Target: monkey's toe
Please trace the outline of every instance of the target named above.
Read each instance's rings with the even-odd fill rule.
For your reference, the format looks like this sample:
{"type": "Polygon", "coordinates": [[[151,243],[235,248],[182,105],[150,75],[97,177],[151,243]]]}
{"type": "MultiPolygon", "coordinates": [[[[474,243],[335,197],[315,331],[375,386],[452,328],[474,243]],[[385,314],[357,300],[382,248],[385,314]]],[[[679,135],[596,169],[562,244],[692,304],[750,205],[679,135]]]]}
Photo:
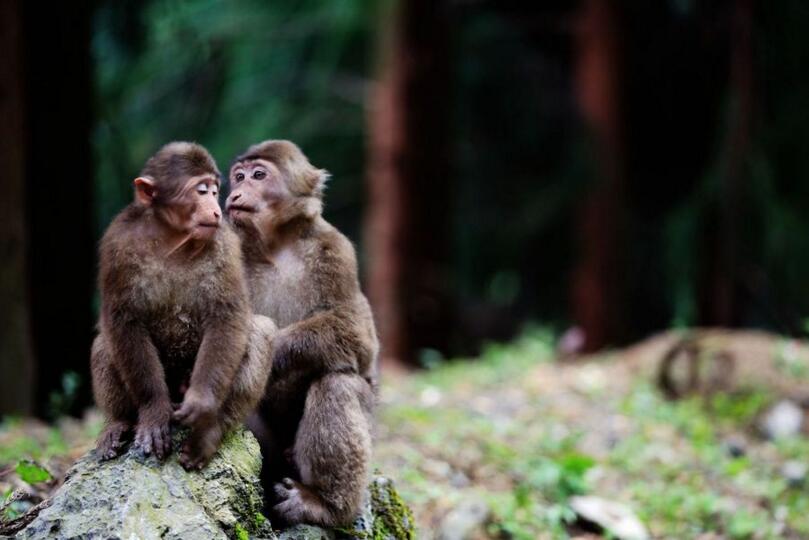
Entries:
{"type": "Polygon", "coordinates": [[[120,455],[124,449],[126,437],[132,426],[123,422],[116,422],[108,425],[99,437],[97,447],[97,452],[102,460],[110,460],[120,455]]]}
{"type": "Polygon", "coordinates": [[[295,481],[290,478],[286,477],[272,487],[276,497],[277,501],[281,503],[301,497],[295,481]]]}
{"type": "MultiPolygon", "coordinates": [[[[298,490],[291,490],[289,496],[274,506],[272,510],[273,518],[280,523],[291,525],[303,521],[302,504],[298,490]]],[[[278,493],[278,487],[281,484],[276,484],[276,493],[278,493]]]]}

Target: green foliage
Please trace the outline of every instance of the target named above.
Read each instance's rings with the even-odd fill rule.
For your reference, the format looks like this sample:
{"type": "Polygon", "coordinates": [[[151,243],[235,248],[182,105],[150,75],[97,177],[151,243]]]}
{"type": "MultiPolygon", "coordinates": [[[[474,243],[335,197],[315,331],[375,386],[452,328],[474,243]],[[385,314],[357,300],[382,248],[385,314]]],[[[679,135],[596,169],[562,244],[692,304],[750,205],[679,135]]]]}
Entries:
{"type": "Polygon", "coordinates": [[[160,145],[175,139],[196,140],[209,148],[221,167],[226,168],[233,156],[254,142],[270,138],[287,138],[298,142],[315,164],[331,171],[336,179],[329,189],[328,216],[356,239],[364,173],[364,97],[376,4],[368,0],[281,2],[253,0],[153,0],[144,2],[141,10],[127,10],[116,2],[103,2],[96,15],[93,43],[98,121],[93,138],[97,170],[98,232],[132,197],[131,182],[147,159],[160,145]]]}
{"type": "MultiPolygon", "coordinates": [[[[4,444],[0,445],[0,464],[11,464],[25,459],[43,460],[52,456],[65,455],[68,451],[68,447],[59,427],[50,427],[44,432],[38,432],[36,436],[28,433],[23,427],[22,420],[13,418],[6,418],[0,425],[0,434],[9,434],[4,437],[4,444]]],[[[88,438],[92,438],[92,434],[88,434],[88,438]]]]}
{"type": "Polygon", "coordinates": [[[53,478],[50,472],[42,466],[35,462],[30,460],[20,460],[15,467],[15,471],[23,481],[29,484],[34,484],[43,482],[47,482],[53,479],[53,478]]]}
{"type": "Polygon", "coordinates": [[[67,371],[62,376],[61,390],[50,394],[49,399],[49,415],[51,419],[56,419],[69,413],[81,388],[81,376],[77,373],[73,371],[67,371]]]}

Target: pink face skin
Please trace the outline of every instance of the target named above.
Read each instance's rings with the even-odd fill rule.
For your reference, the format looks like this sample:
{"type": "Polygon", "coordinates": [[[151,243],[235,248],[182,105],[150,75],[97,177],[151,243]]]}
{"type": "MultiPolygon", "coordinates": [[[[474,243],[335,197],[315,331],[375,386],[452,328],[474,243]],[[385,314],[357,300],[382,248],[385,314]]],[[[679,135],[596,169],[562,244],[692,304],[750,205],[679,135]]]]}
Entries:
{"type": "Polygon", "coordinates": [[[219,226],[222,213],[218,202],[219,180],[212,175],[204,175],[190,178],[183,191],[182,198],[191,209],[190,215],[186,225],[188,232],[193,240],[210,240],[215,234],[219,226]]]}
{"type": "Polygon", "coordinates": [[[230,179],[232,190],[226,202],[225,208],[234,224],[250,221],[255,214],[271,211],[281,201],[291,196],[281,173],[277,166],[272,162],[262,159],[255,159],[237,163],[231,168],[230,179]]]}

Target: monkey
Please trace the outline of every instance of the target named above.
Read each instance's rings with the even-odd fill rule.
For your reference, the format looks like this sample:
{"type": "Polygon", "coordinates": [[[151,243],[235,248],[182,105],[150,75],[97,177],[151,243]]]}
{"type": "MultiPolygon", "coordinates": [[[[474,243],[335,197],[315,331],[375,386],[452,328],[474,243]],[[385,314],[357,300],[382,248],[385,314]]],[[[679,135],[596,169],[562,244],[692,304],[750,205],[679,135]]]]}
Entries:
{"type": "Polygon", "coordinates": [[[272,366],[266,391],[252,426],[261,439],[265,457],[263,477],[266,492],[275,498],[270,510],[275,519],[287,524],[306,523],[327,526],[346,525],[357,515],[366,485],[371,451],[379,346],[370,305],[360,289],[355,251],[350,241],[322,217],[324,184],[329,174],[313,166],[299,148],[288,140],[268,140],[252,146],[235,158],[228,174],[231,190],[224,208],[241,239],[252,311],[270,317],[279,327],[272,344],[272,366]]]}
{"type": "Polygon", "coordinates": [[[95,400],[107,417],[96,447],[101,459],[111,459],[120,454],[133,434],[136,447],[162,460],[171,452],[171,420],[191,428],[179,451],[179,462],[188,470],[203,468],[216,451],[224,434],[247,416],[263,394],[270,366],[270,345],[276,327],[269,318],[251,315],[238,236],[222,218],[218,198],[221,175],[211,155],[197,143],[171,142],[150,158],[134,182],[135,200],[115,217],[103,236],[99,251],[99,285],[101,304],[98,331],[91,350],[91,372],[95,400]]]}

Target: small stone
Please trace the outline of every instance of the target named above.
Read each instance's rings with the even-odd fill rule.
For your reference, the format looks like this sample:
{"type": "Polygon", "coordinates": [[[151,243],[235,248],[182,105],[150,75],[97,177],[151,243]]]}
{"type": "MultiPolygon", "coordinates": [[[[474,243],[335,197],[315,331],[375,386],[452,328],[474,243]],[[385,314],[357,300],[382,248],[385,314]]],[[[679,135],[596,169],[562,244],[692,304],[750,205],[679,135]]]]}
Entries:
{"type": "Polygon", "coordinates": [[[791,487],[799,487],[803,485],[806,479],[807,473],[809,471],[809,467],[803,462],[792,460],[786,462],[782,465],[780,470],[781,474],[791,487]]]}
{"type": "Polygon", "coordinates": [[[432,407],[436,405],[440,402],[442,398],[442,394],[440,390],[433,386],[429,386],[422,391],[420,395],[420,402],[423,406],[428,408],[432,407]]]}
{"type": "Polygon", "coordinates": [[[574,512],[583,520],[594,524],[607,531],[613,536],[622,540],[646,540],[649,536],[645,527],[630,508],[623,504],[592,496],[575,496],[570,498],[570,505],[574,512]]]}
{"type": "Polygon", "coordinates": [[[777,439],[795,436],[800,433],[804,418],[804,412],[798,405],[789,400],[782,400],[777,403],[764,414],[760,422],[759,426],[764,436],[770,439],[777,439]]]}
{"type": "Polygon", "coordinates": [[[469,486],[471,482],[467,475],[464,472],[456,470],[452,474],[450,478],[450,483],[453,487],[458,488],[464,488],[469,486]]]}
{"type": "Polygon", "coordinates": [[[743,437],[736,435],[732,435],[723,440],[723,446],[730,457],[737,458],[744,456],[746,453],[746,442],[743,437]]]}
{"type": "Polygon", "coordinates": [[[490,510],[487,503],[480,498],[474,497],[470,497],[459,504],[445,516],[441,523],[438,536],[438,540],[464,540],[470,538],[474,531],[486,523],[490,514],[490,510]]]}

